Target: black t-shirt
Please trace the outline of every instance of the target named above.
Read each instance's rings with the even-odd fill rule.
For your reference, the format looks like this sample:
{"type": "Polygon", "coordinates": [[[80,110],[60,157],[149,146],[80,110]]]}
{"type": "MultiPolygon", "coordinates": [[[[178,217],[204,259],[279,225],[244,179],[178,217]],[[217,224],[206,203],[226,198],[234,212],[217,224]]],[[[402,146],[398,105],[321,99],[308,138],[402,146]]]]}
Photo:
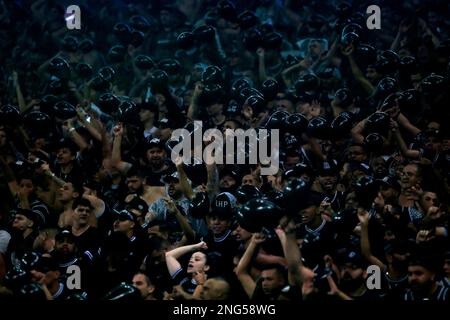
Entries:
{"type": "Polygon", "coordinates": [[[165,169],[159,172],[154,172],[149,166],[141,167],[141,169],[144,173],[146,177],[146,184],[152,186],[162,186],[166,185],[162,181],[162,180],[165,176],[170,175],[176,171],[176,167],[175,166],[170,160],[167,160],[163,163],[165,163],[166,167],[165,169]]]}
{"type": "Polygon", "coordinates": [[[217,252],[221,254],[221,259],[220,257],[221,265],[212,267],[217,269],[211,271],[216,272],[225,275],[232,273],[233,267],[233,258],[238,253],[239,243],[232,234],[231,230],[228,230],[221,238],[217,238],[210,232],[204,237],[203,237],[197,241],[205,241],[208,247],[208,252],[217,252]],[[223,270],[217,270],[218,268],[223,270]]]}
{"type": "Polygon", "coordinates": [[[100,233],[97,228],[93,227],[89,227],[88,229],[79,236],[75,236],[75,240],[78,250],[80,253],[84,253],[85,251],[89,251],[92,255],[96,255],[100,246],[101,241],[101,237],[100,233]]]}
{"type": "Polygon", "coordinates": [[[327,221],[323,220],[320,226],[314,230],[305,225],[301,225],[298,232],[298,238],[303,240],[301,247],[302,256],[305,260],[305,264],[309,267],[313,267],[318,264],[322,264],[324,255],[329,254],[333,254],[335,245],[336,235],[333,225],[327,221]]]}
{"type": "Polygon", "coordinates": [[[430,297],[421,297],[414,293],[412,290],[408,289],[404,292],[403,299],[405,301],[418,301],[423,300],[440,301],[444,301],[448,302],[450,301],[450,297],[449,288],[442,285],[438,283],[436,289],[430,297]]]}
{"type": "Polygon", "coordinates": [[[190,294],[193,294],[197,286],[197,284],[193,278],[183,269],[179,268],[173,275],[171,275],[173,283],[173,285],[181,285],[184,291],[185,291],[190,294]]]}
{"type": "Polygon", "coordinates": [[[32,251],[34,242],[38,235],[38,231],[34,231],[24,239],[22,233],[12,230],[11,233],[11,238],[8,247],[6,255],[10,263],[15,266],[19,264],[19,262],[24,254],[29,251],[32,251]]]}
{"type": "Polygon", "coordinates": [[[67,289],[65,285],[61,282],[59,282],[59,287],[57,291],[53,294],[52,295],[52,299],[55,301],[61,301],[66,300],[66,299],[69,295],[71,290],[67,289]]]}
{"type": "Polygon", "coordinates": [[[85,176],[86,172],[81,165],[78,160],[72,161],[73,165],[72,170],[68,173],[66,174],[62,172],[62,167],[58,164],[55,165],[55,175],[63,180],[67,182],[71,182],[75,184],[81,185],[85,179],[85,176]]]}
{"type": "Polygon", "coordinates": [[[408,276],[406,275],[403,277],[399,279],[392,279],[387,272],[384,272],[382,277],[381,288],[384,293],[385,293],[387,301],[388,300],[397,300],[397,301],[401,298],[403,291],[404,293],[408,286],[408,276]]]}

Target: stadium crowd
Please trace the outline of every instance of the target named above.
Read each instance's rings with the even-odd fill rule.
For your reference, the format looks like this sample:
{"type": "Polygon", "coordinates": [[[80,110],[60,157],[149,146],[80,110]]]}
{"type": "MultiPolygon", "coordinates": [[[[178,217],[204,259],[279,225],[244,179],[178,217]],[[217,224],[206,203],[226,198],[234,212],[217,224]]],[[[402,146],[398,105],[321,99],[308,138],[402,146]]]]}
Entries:
{"type": "Polygon", "coordinates": [[[449,191],[450,187],[450,137],[448,125],[450,93],[450,3],[446,1],[377,1],[381,9],[381,29],[369,30],[366,25],[368,1],[236,0],[210,0],[142,1],[134,0],[88,1],[0,0],[0,299],[85,300],[226,300],[230,301],[431,300],[450,301],[449,191]],[[198,130],[279,129],[279,167],[275,175],[261,175],[262,163],[250,164],[249,143],[233,153],[244,155],[246,164],[172,161],[173,130],[184,127],[193,136],[198,130]],[[66,7],[74,3],[80,6],[81,29],[68,30],[65,19],[66,7]]]}

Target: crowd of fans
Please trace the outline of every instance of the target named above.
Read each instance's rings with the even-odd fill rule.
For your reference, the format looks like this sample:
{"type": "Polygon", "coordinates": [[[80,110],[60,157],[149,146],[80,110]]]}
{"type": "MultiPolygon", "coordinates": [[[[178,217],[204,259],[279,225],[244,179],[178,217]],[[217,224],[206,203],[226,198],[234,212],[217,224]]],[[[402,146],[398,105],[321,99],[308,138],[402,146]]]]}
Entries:
{"type": "MultiPolygon", "coordinates": [[[[450,135],[445,118],[449,120],[450,66],[450,3],[446,1],[379,1],[381,29],[369,30],[366,25],[368,1],[307,1],[299,0],[249,1],[205,0],[149,1],[127,0],[94,1],[0,0],[0,299],[85,300],[117,300],[121,299],[262,301],[279,300],[449,300],[450,272],[449,219],[450,135]],[[276,175],[261,175],[262,164],[229,164],[171,161],[172,134],[176,128],[185,128],[193,135],[199,129],[278,129],[280,165],[276,175]],[[81,30],[68,30],[64,17],[67,5],[80,5],[81,30]],[[193,123],[202,120],[202,128],[193,123]]],[[[248,159],[248,145],[241,152],[248,159]]]]}

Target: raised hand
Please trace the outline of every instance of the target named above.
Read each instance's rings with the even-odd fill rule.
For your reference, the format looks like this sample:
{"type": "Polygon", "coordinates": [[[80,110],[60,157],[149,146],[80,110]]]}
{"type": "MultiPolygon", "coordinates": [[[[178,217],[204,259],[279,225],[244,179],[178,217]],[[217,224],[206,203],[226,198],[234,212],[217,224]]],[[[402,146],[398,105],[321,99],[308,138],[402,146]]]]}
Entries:
{"type": "Polygon", "coordinates": [[[114,137],[121,137],[123,134],[123,128],[122,123],[120,123],[114,127],[113,130],[114,137]]]}
{"type": "Polygon", "coordinates": [[[365,210],[358,210],[358,211],[357,215],[359,220],[362,226],[363,225],[368,225],[369,221],[369,213],[365,210]]]}
{"type": "Polygon", "coordinates": [[[254,233],[252,236],[252,237],[251,241],[255,244],[260,244],[265,241],[265,236],[261,233],[254,233]]]}
{"type": "Polygon", "coordinates": [[[208,249],[208,248],[207,244],[203,241],[199,242],[196,246],[196,249],[199,250],[204,250],[208,249]]]}

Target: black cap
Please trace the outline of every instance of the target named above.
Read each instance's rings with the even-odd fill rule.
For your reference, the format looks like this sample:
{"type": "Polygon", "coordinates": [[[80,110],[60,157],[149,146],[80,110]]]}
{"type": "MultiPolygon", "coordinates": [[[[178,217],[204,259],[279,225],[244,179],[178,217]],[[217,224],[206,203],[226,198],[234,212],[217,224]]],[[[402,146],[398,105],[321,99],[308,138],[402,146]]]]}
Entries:
{"type": "Polygon", "coordinates": [[[162,179],[163,182],[166,183],[171,183],[169,182],[174,181],[179,182],[179,176],[177,171],[173,172],[172,174],[164,176],[162,179]]]}
{"type": "Polygon", "coordinates": [[[342,265],[349,264],[351,264],[353,269],[360,268],[364,268],[367,264],[364,258],[360,253],[355,250],[346,250],[346,251],[340,258],[342,259],[338,259],[342,265]]]}
{"type": "Polygon", "coordinates": [[[158,128],[161,129],[171,128],[172,129],[177,127],[174,123],[173,121],[168,118],[163,118],[158,121],[158,128]]]}
{"type": "Polygon", "coordinates": [[[338,164],[336,160],[333,160],[329,161],[323,161],[318,170],[319,177],[320,176],[334,176],[338,174],[339,173],[339,169],[338,164]]]}
{"type": "Polygon", "coordinates": [[[370,166],[362,162],[358,162],[356,161],[350,163],[350,169],[351,171],[355,171],[357,170],[361,171],[366,174],[369,175],[372,173],[371,170],[370,166]]]}
{"type": "Polygon", "coordinates": [[[115,220],[124,221],[135,221],[135,217],[130,211],[126,210],[122,210],[120,211],[116,211],[115,214],[115,220]]]}
{"type": "Polygon", "coordinates": [[[236,199],[231,193],[227,192],[223,192],[219,194],[218,194],[214,200],[212,204],[212,209],[210,213],[207,215],[212,216],[219,216],[230,219],[233,215],[234,214],[237,207],[237,201],[236,199]]]}
{"type": "Polygon", "coordinates": [[[165,150],[165,146],[163,142],[158,138],[153,138],[146,142],[146,148],[147,150],[154,147],[157,147],[163,150],[165,150]]]}
{"type": "Polygon", "coordinates": [[[222,169],[219,174],[219,178],[221,179],[226,176],[229,176],[233,178],[233,179],[237,181],[239,180],[239,176],[236,171],[230,168],[228,168],[226,167],[222,169]]]}
{"type": "Polygon", "coordinates": [[[65,230],[61,230],[55,237],[55,241],[58,242],[59,242],[65,239],[72,241],[70,242],[75,242],[76,238],[72,233],[72,232],[66,229],[65,230]]]}
{"type": "Polygon", "coordinates": [[[39,221],[38,215],[34,212],[32,210],[28,209],[19,208],[16,213],[22,215],[31,220],[35,223],[35,226],[39,221]]]}

